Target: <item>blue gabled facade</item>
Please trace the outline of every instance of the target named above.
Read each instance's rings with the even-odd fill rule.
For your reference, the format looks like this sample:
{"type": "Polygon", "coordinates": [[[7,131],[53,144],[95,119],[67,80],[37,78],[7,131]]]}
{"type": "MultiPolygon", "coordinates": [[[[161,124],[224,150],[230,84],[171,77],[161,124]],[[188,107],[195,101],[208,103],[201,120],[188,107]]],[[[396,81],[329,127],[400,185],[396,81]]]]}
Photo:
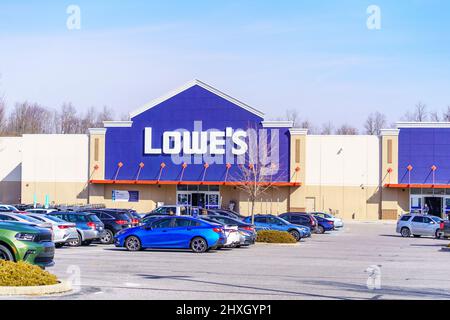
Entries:
{"type": "MultiPolygon", "coordinates": [[[[272,131],[268,128],[263,128],[262,124],[264,120],[261,114],[250,109],[243,108],[237,100],[229,99],[222,94],[218,94],[198,84],[195,84],[154,105],[135,114],[131,119],[131,126],[121,127],[108,127],[105,139],[105,180],[135,180],[139,173],[139,180],[184,181],[201,181],[220,182],[231,176],[239,176],[236,156],[228,173],[226,165],[230,159],[223,156],[222,160],[218,159],[219,164],[192,155],[186,158],[181,154],[178,160],[168,154],[145,154],[144,149],[145,128],[152,128],[152,139],[151,143],[154,148],[161,148],[163,133],[183,129],[191,132],[201,127],[201,131],[215,130],[224,131],[228,128],[235,130],[260,129],[266,129],[270,142],[272,131]],[[183,172],[182,162],[188,163],[183,172]],[[139,163],[145,164],[143,168],[139,170],[139,163]],[[122,167],[118,171],[118,163],[123,163],[122,167]],[[161,170],[161,163],[165,163],[165,168],[161,170]],[[209,167],[205,169],[204,163],[208,163],[209,167]]],[[[279,163],[280,167],[277,174],[273,176],[274,181],[289,182],[289,128],[276,128],[278,136],[276,142],[279,148],[279,163]]]]}

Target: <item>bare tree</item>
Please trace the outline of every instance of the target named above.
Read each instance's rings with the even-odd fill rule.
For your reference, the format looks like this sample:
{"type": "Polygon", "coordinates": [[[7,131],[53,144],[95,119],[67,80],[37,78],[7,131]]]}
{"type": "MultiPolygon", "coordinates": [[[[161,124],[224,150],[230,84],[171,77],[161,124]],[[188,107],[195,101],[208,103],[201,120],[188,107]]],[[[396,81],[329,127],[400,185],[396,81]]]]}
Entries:
{"type": "Polygon", "coordinates": [[[436,111],[430,113],[430,120],[433,122],[439,122],[441,121],[440,114],[439,116],[438,112],[434,112],[436,111]]]}
{"type": "Polygon", "coordinates": [[[382,129],[386,126],[387,121],[385,115],[379,112],[374,112],[376,113],[371,113],[368,117],[364,125],[365,130],[366,134],[371,135],[380,135],[382,129]]]}
{"type": "Polygon", "coordinates": [[[414,111],[412,113],[409,111],[404,115],[403,119],[407,121],[418,122],[424,122],[428,120],[428,117],[427,106],[421,102],[420,102],[415,105],[414,111]]]}
{"type": "Polygon", "coordinates": [[[276,135],[272,135],[269,142],[265,139],[261,139],[261,132],[258,136],[256,129],[248,129],[248,152],[238,165],[239,170],[230,176],[230,179],[239,190],[248,195],[249,201],[251,204],[251,220],[254,224],[255,206],[255,202],[270,190],[276,187],[277,178],[283,174],[280,170],[280,159],[274,159],[273,155],[278,153],[274,151],[279,142],[274,139],[276,135]]]}
{"type": "Polygon", "coordinates": [[[334,127],[331,121],[328,122],[322,125],[321,134],[324,135],[332,135],[334,131],[334,127]]]}
{"type": "Polygon", "coordinates": [[[77,114],[77,111],[74,106],[70,103],[64,103],[61,107],[60,111],[55,117],[56,122],[55,127],[57,133],[66,134],[72,134],[79,133],[81,122],[77,114]]]}
{"type": "Polygon", "coordinates": [[[35,103],[31,104],[26,102],[16,104],[11,114],[9,115],[8,120],[7,132],[12,135],[31,134],[49,133],[52,131],[51,120],[51,112],[47,109],[35,103]]]}
{"type": "Polygon", "coordinates": [[[78,133],[86,133],[89,128],[93,128],[97,126],[97,112],[95,108],[94,107],[90,107],[86,112],[84,117],[80,121],[80,132],[78,133]]]}
{"type": "Polygon", "coordinates": [[[300,116],[298,115],[298,111],[295,109],[288,109],[290,110],[286,110],[286,115],[285,120],[292,121],[295,128],[299,127],[300,123],[300,116]]]}
{"type": "Polygon", "coordinates": [[[442,117],[442,121],[446,122],[450,122],[450,106],[447,106],[447,108],[443,113],[442,117]]]}
{"type": "Polygon", "coordinates": [[[339,135],[356,135],[358,134],[358,130],[354,127],[351,126],[347,124],[344,124],[336,130],[336,134],[339,135]]]}
{"type": "Polygon", "coordinates": [[[113,110],[106,106],[104,106],[101,112],[98,114],[96,124],[97,127],[102,127],[103,125],[103,121],[108,121],[113,120],[114,116],[113,110]]]}
{"type": "Polygon", "coordinates": [[[1,97],[0,100],[0,135],[3,135],[5,132],[7,128],[6,117],[6,105],[3,99],[1,97]]]}

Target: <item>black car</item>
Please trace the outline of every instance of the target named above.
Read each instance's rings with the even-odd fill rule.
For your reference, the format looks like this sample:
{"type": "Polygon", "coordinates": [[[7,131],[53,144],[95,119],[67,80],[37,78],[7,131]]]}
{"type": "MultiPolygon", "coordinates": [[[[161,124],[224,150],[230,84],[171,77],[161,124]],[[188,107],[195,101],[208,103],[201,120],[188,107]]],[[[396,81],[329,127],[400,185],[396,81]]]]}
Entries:
{"type": "Polygon", "coordinates": [[[313,215],[306,213],[297,213],[290,212],[282,214],[279,217],[293,224],[298,225],[306,226],[310,228],[312,233],[323,233],[326,231],[321,227],[320,227],[317,220],[313,215]]]}
{"type": "Polygon", "coordinates": [[[242,220],[247,217],[241,215],[238,213],[233,211],[222,209],[211,209],[210,211],[214,212],[217,215],[223,216],[235,219],[242,220]]]}
{"type": "Polygon", "coordinates": [[[105,231],[99,241],[103,244],[112,244],[114,241],[114,237],[117,232],[123,229],[133,227],[133,222],[129,215],[125,211],[102,209],[94,209],[90,210],[85,210],[85,212],[93,213],[104,223],[105,231]]]}

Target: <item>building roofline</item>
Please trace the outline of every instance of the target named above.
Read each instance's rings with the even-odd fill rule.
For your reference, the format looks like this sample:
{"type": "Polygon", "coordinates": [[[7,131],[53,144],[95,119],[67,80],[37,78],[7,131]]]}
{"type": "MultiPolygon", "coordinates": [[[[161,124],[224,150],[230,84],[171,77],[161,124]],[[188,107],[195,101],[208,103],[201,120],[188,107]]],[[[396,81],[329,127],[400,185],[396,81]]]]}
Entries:
{"type": "Polygon", "coordinates": [[[264,128],[292,128],[294,124],[293,121],[262,121],[261,123],[264,128]]]}
{"type": "Polygon", "coordinates": [[[210,92],[217,95],[242,108],[260,117],[264,118],[264,113],[236,99],[203,82],[196,79],[189,82],[165,95],[150,102],[146,104],[140,108],[130,113],[130,118],[133,118],[162,103],[167,100],[188,89],[197,85],[210,92]]]}
{"type": "Polygon", "coordinates": [[[397,129],[408,128],[450,128],[450,122],[397,122],[396,125],[397,129]]]}
{"type": "Polygon", "coordinates": [[[103,124],[105,128],[122,127],[131,127],[133,123],[133,121],[103,121],[103,124]]]}

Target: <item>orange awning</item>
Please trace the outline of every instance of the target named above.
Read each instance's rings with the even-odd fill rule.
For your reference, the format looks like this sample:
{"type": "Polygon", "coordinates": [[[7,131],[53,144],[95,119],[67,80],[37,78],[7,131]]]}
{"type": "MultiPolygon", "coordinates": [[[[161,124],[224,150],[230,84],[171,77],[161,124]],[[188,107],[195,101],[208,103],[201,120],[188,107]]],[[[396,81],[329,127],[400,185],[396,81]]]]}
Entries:
{"type": "Polygon", "coordinates": [[[430,184],[385,184],[384,187],[386,188],[390,188],[409,189],[413,188],[422,189],[427,189],[425,188],[434,189],[450,189],[450,185],[430,184]]]}
{"type": "MultiPolygon", "coordinates": [[[[90,184],[105,184],[128,185],[209,185],[236,186],[240,186],[245,185],[251,183],[241,182],[213,182],[205,181],[201,182],[197,181],[163,181],[151,180],[153,181],[145,180],[90,180],[90,184]]],[[[299,187],[303,184],[296,182],[261,182],[257,185],[263,186],[286,187],[299,187]]]]}

